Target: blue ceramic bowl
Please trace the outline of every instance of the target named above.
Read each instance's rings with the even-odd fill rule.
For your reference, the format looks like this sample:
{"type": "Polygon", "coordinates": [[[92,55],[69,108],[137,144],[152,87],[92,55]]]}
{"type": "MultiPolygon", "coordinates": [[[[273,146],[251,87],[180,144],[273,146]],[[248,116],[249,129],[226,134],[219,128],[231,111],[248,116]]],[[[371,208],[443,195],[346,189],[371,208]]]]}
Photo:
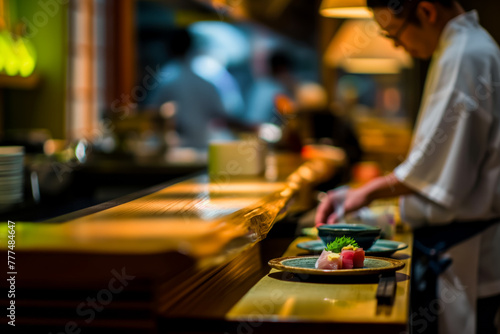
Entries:
{"type": "Polygon", "coordinates": [[[318,236],[322,239],[325,244],[332,242],[338,237],[344,236],[353,238],[357,242],[358,246],[366,250],[370,248],[376,240],[380,238],[381,230],[379,227],[361,224],[335,224],[333,225],[325,225],[318,227],[318,236]]]}

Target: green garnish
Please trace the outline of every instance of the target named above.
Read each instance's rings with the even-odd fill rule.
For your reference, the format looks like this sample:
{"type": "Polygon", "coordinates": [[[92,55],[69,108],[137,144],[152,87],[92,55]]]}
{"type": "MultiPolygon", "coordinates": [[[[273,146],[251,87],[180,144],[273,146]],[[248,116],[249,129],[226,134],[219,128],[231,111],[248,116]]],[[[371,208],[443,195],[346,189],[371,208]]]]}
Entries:
{"type": "Polygon", "coordinates": [[[343,247],[349,246],[350,245],[358,249],[358,245],[354,239],[349,237],[344,236],[342,237],[338,237],[332,242],[327,244],[326,248],[324,249],[327,251],[331,251],[335,253],[340,253],[343,247]]]}

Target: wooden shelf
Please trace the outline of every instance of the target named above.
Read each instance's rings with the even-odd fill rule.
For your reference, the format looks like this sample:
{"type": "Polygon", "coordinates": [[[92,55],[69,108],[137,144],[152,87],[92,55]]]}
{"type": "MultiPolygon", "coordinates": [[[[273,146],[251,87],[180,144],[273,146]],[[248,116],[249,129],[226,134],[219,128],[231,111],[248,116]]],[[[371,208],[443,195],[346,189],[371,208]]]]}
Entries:
{"type": "Polygon", "coordinates": [[[4,74],[0,74],[0,88],[24,89],[32,89],[36,87],[40,81],[40,77],[37,73],[33,73],[30,77],[13,76],[9,76],[4,74]]]}

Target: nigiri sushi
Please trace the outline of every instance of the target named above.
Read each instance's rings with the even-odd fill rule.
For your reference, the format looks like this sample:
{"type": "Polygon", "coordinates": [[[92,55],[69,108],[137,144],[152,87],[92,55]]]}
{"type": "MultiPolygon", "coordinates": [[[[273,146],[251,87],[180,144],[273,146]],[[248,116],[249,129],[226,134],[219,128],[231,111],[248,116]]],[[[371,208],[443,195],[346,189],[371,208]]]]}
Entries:
{"type": "Polygon", "coordinates": [[[356,248],[354,251],[353,264],[353,268],[363,268],[364,266],[365,253],[363,249],[361,248],[356,248]]]}
{"type": "Polygon", "coordinates": [[[364,252],[362,248],[358,248],[358,246],[354,239],[343,236],[328,244],[315,263],[315,269],[345,269],[362,268],[364,265],[364,252]]]}
{"type": "Polygon", "coordinates": [[[354,265],[353,261],[354,259],[354,251],[351,246],[351,249],[345,249],[348,247],[344,247],[341,252],[340,255],[342,264],[342,268],[347,269],[352,269],[354,265]]]}
{"type": "Polygon", "coordinates": [[[315,264],[315,268],[318,269],[342,269],[342,262],[340,254],[325,250],[323,250],[323,251],[318,259],[315,264]]]}

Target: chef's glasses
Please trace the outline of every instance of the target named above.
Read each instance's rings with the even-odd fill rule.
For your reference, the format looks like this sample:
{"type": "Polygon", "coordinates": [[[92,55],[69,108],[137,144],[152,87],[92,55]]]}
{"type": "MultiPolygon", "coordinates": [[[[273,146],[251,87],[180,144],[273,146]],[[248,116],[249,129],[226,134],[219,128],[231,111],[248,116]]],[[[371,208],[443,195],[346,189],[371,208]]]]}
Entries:
{"type": "Polygon", "coordinates": [[[410,16],[411,15],[407,15],[402,24],[399,28],[394,35],[392,35],[385,31],[380,31],[381,36],[392,40],[396,45],[397,46],[402,44],[400,40],[400,37],[403,32],[406,28],[410,22],[409,18],[410,16]]]}

